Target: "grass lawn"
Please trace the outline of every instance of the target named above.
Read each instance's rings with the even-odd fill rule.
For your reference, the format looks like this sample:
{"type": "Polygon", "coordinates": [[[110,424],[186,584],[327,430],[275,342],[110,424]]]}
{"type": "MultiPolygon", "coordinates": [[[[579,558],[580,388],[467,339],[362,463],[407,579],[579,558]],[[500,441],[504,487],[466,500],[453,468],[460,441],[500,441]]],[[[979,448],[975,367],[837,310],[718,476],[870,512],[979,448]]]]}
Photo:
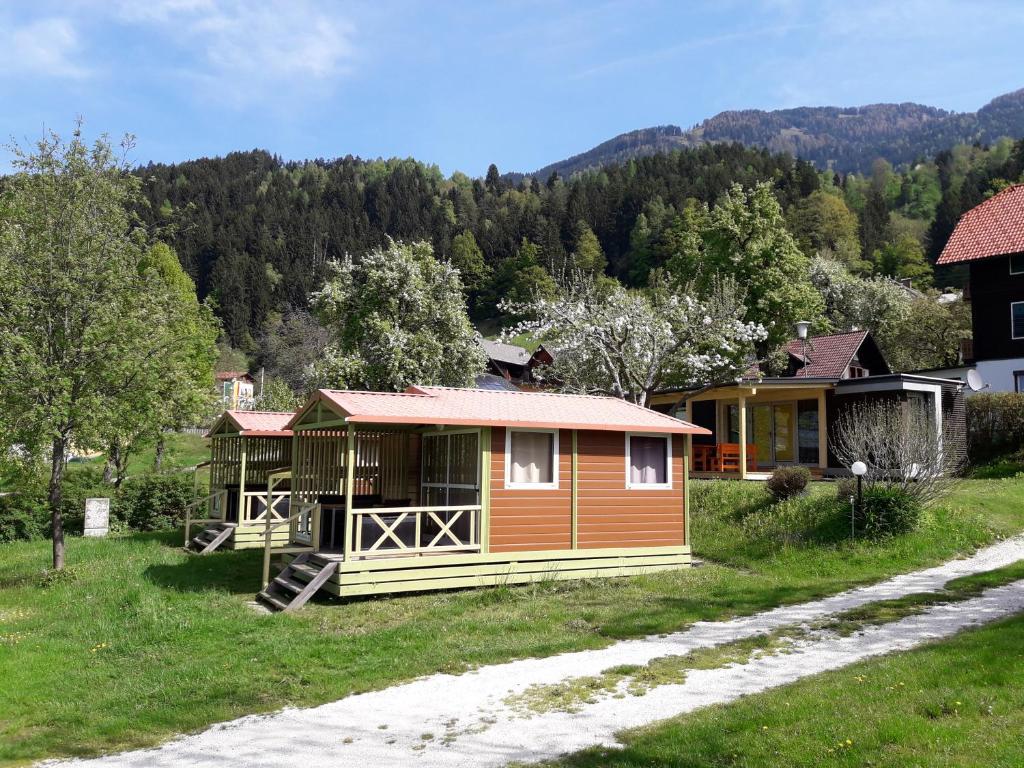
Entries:
{"type": "MultiPolygon", "coordinates": [[[[210,442],[206,437],[185,433],[168,433],[165,438],[165,448],[163,467],[165,471],[194,467],[210,458],[210,442]]],[[[128,477],[139,475],[151,471],[154,465],[155,447],[149,446],[130,456],[126,470],[128,477]]],[[[88,459],[72,462],[71,466],[73,472],[75,467],[90,466],[102,467],[105,457],[101,455],[88,459]]]]}
{"type": "Polygon", "coordinates": [[[817,483],[809,496],[781,505],[767,504],[761,484],[732,482],[694,483],[692,530],[697,554],[707,560],[705,567],[622,579],[548,583],[347,602],[318,601],[295,615],[260,616],[246,605],[258,587],[261,552],[224,552],[200,559],[180,552],[178,533],[68,542],[73,577],[48,580],[42,576],[50,547],[46,541],[0,545],[0,734],[0,763],[20,763],[51,756],[82,755],[151,744],[174,734],[248,713],[271,711],[287,705],[310,705],[437,671],[457,672],[473,665],[603,646],[615,639],[678,629],[698,619],[717,619],[808,599],[944,560],[1024,528],[1024,478],[967,481],[913,533],[879,543],[846,541],[843,507],[833,503],[834,485],[817,483]]]}
{"type": "Polygon", "coordinates": [[[1024,616],[1018,616],[912,651],[867,661],[723,705],[703,709],[686,716],[624,735],[624,750],[593,749],[549,764],[561,768],[717,767],[866,766],[901,768],[1018,768],[1024,760],[1024,616]]]}

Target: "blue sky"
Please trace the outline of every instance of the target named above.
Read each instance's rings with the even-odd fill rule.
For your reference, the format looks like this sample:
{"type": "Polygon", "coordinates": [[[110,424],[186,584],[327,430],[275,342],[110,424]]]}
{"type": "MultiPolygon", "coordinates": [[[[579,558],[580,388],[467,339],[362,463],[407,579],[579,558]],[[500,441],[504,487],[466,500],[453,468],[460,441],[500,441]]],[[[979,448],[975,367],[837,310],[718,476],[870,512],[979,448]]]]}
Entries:
{"type": "Polygon", "coordinates": [[[313,2],[309,0],[5,0],[0,7],[0,136],[25,142],[48,128],[67,132],[78,114],[85,119],[87,133],[136,134],[135,161],[173,161],[261,147],[290,159],[347,155],[411,157],[480,176],[493,161],[503,170],[533,170],[630,129],[672,123],[687,127],[724,109],[914,101],[959,111],[972,111],[1000,93],[1024,87],[1020,50],[1024,35],[1024,2],[1003,2],[767,0],[760,2],[571,2],[567,0],[313,2]]]}

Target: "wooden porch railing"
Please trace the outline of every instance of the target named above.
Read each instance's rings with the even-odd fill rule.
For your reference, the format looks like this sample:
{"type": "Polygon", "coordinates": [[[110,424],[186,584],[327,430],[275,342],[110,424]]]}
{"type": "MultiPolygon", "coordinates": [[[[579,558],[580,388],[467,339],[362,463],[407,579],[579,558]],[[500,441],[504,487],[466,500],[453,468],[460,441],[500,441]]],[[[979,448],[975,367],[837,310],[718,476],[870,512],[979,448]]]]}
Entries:
{"type": "Polygon", "coordinates": [[[263,491],[245,492],[242,514],[239,523],[264,522],[269,511],[273,520],[278,521],[288,517],[290,508],[290,491],[274,491],[270,493],[263,491]]]}
{"type": "Polygon", "coordinates": [[[457,505],[453,506],[365,508],[353,509],[354,529],[349,535],[354,535],[351,552],[352,558],[361,558],[399,554],[406,555],[480,550],[480,505],[457,505]]]}
{"type": "Polygon", "coordinates": [[[184,545],[186,548],[191,540],[190,530],[193,525],[207,525],[222,522],[227,503],[227,490],[217,490],[206,496],[194,500],[185,507],[184,545]],[[193,514],[197,512],[202,508],[206,510],[206,517],[198,518],[193,518],[193,514]]]}

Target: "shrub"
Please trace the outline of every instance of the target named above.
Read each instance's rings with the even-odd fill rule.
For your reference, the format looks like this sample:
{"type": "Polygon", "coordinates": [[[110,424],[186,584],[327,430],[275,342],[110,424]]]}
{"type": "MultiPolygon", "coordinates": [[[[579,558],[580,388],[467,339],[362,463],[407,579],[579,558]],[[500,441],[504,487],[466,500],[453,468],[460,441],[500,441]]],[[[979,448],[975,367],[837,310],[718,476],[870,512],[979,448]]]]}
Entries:
{"type": "Polygon", "coordinates": [[[878,537],[906,533],[917,527],[921,516],[921,503],[914,495],[901,486],[895,485],[874,484],[864,489],[860,523],[865,534],[871,537],[878,537]]]}
{"type": "Polygon", "coordinates": [[[850,498],[856,496],[856,479],[852,477],[841,477],[836,482],[836,496],[837,500],[848,503],[850,498]]]}
{"type": "Polygon", "coordinates": [[[0,497],[0,542],[8,542],[17,540],[41,538],[47,535],[49,531],[50,516],[45,501],[45,497],[36,492],[18,491],[0,497]]]}
{"type": "Polygon", "coordinates": [[[113,497],[111,511],[112,523],[115,521],[132,530],[148,531],[173,529],[183,517],[186,505],[193,500],[194,491],[191,477],[184,473],[169,475],[145,475],[127,480],[113,497]]]}
{"type": "Polygon", "coordinates": [[[811,479],[811,474],[808,468],[801,466],[792,466],[790,467],[780,467],[775,470],[767,482],[767,488],[775,500],[779,501],[794,497],[804,491],[811,479]]]}
{"type": "Polygon", "coordinates": [[[1024,443],[1024,393],[979,393],[966,398],[965,402],[968,431],[968,450],[972,462],[980,462],[999,455],[1017,451],[1024,443]]]}

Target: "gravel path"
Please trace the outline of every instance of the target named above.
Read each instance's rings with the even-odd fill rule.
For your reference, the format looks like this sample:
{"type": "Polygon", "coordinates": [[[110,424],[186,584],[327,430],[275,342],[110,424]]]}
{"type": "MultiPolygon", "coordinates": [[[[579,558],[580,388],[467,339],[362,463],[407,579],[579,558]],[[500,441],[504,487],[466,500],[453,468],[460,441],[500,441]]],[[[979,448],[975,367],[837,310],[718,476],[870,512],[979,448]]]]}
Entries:
{"type": "Polygon", "coordinates": [[[1024,535],[983,549],[971,557],[823,599],[726,621],[696,623],[683,631],[664,636],[619,642],[607,648],[490,666],[457,676],[438,675],[309,709],[288,709],[272,715],[245,717],[157,747],[90,760],[60,761],[59,765],[155,768],[234,765],[311,768],[340,765],[452,767],[459,766],[500,766],[512,761],[539,760],[597,745],[614,745],[616,732],[787,683],[872,656],[898,651],[1024,610],[1024,581],[988,590],[974,599],[932,608],[923,613],[881,626],[869,627],[850,636],[813,635],[784,654],[767,655],[742,664],[688,672],[684,683],[660,685],[643,696],[606,697],[574,713],[552,712],[525,718],[503,701],[533,685],[557,683],[571,677],[595,675],[612,666],[649,663],[652,659],[743,639],[781,627],[809,622],[871,602],[940,589],[951,579],[1005,566],[1024,558],[1024,535]]]}

